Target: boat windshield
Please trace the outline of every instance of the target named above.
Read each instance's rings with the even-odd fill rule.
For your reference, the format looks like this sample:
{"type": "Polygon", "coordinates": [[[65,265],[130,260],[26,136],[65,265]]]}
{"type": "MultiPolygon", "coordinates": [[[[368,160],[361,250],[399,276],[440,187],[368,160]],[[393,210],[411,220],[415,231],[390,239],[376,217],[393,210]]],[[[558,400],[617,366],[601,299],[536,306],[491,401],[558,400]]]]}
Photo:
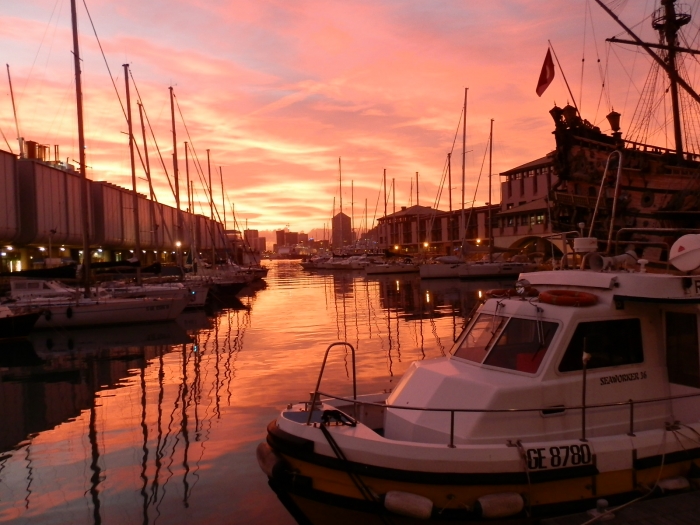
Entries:
{"type": "Polygon", "coordinates": [[[509,318],[487,314],[481,314],[456,348],[453,356],[492,366],[529,373],[536,373],[549,347],[553,337],[558,327],[557,323],[538,320],[519,318],[509,318]]]}

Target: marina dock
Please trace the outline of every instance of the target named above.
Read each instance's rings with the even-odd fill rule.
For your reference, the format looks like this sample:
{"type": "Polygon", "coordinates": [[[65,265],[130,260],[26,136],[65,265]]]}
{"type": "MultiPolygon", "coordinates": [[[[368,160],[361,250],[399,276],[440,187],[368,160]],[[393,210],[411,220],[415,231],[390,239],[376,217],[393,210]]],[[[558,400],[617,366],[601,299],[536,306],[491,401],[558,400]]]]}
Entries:
{"type": "MultiPolygon", "coordinates": [[[[699,522],[698,513],[700,509],[700,492],[694,491],[689,493],[650,499],[642,500],[614,513],[614,518],[605,520],[598,520],[593,523],[604,523],[610,525],[695,525],[699,522]]],[[[541,525],[582,525],[593,518],[586,513],[582,513],[561,517],[543,520],[541,525]]]]}

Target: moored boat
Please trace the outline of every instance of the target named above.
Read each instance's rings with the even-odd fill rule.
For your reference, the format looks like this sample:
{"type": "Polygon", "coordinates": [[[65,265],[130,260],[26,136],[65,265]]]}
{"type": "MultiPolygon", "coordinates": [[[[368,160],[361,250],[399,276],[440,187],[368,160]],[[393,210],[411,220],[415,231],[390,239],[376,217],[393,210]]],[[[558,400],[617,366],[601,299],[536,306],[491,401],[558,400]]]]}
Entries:
{"type": "MultiPolygon", "coordinates": [[[[591,252],[583,257],[582,269],[523,274],[515,289],[493,290],[456,341],[448,357],[414,363],[390,394],[341,396],[318,392],[323,370],[309,402],[290,404],[268,427],[267,441],[258,447],[258,460],[277,490],[333,505],[439,519],[529,518],[593,508],[600,497],[614,504],[657,492],[673,492],[690,488],[689,478],[698,478],[700,451],[700,350],[698,346],[700,275],[659,274],[646,272],[647,260],[630,261],[631,254],[610,258],[591,252]]],[[[700,246],[700,237],[685,236],[671,248],[672,259],[684,273],[700,266],[699,250],[687,260],[692,244],[700,246]]]]}

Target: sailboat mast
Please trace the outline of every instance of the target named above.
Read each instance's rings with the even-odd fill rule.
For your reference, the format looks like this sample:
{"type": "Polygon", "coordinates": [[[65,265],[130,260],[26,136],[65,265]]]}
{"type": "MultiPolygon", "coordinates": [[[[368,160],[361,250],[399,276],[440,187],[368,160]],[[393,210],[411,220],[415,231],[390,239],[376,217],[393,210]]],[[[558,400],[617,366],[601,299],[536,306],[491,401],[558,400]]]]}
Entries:
{"type": "Polygon", "coordinates": [[[465,195],[466,173],[466,125],[467,103],[468,88],[465,88],[463,111],[463,118],[462,163],[462,186],[461,193],[462,191],[461,208],[461,219],[463,231],[463,235],[461,237],[461,253],[464,257],[464,242],[467,236],[467,229],[465,213],[465,195]]]}
{"type": "Polygon", "coordinates": [[[90,296],[90,264],[89,229],[88,190],[88,184],[86,176],[85,163],[85,142],[84,133],[81,77],[79,43],[78,38],[76,5],[75,0],[71,0],[71,14],[72,24],[74,64],[76,95],[77,116],[79,159],[79,170],[81,181],[81,197],[83,256],[82,265],[84,284],[84,293],[86,298],[90,296]]]}
{"type": "Polygon", "coordinates": [[[187,195],[188,211],[193,214],[194,212],[192,205],[192,199],[190,191],[190,178],[189,169],[188,146],[189,148],[188,142],[184,142],[185,156],[186,179],[187,185],[187,195]]]}
{"type": "Polygon", "coordinates": [[[343,213],[342,190],[342,174],[341,159],[340,156],[338,160],[339,170],[339,199],[340,209],[339,216],[340,238],[340,244],[342,249],[344,244],[343,229],[343,219],[342,215],[343,213]]]}
{"type": "Polygon", "coordinates": [[[676,63],[676,50],[678,29],[679,25],[676,18],[675,5],[675,0],[666,0],[661,2],[663,6],[665,16],[663,20],[657,20],[664,24],[654,25],[665,37],[668,48],[667,63],[673,74],[669,75],[670,79],[670,88],[674,125],[674,132],[676,151],[677,156],[681,161],[683,157],[683,143],[681,131],[678,90],[678,75],[676,63]]]}
{"type": "Polygon", "coordinates": [[[180,201],[179,186],[177,154],[177,145],[175,121],[174,100],[174,93],[172,85],[169,89],[170,94],[171,116],[172,135],[173,143],[173,168],[175,188],[175,193],[176,207],[179,212],[180,209],[180,201]]]}
{"type": "Polygon", "coordinates": [[[494,119],[491,119],[490,124],[489,149],[489,185],[488,208],[488,228],[489,250],[489,262],[492,262],[493,256],[493,243],[492,220],[492,186],[491,182],[492,178],[492,160],[493,138],[493,125],[494,119]]]}
{"type": "Polygon", "coordinates": [[[139,215],[139,206],[137,190],[135,165],[134,150],[134,143],[129,84],[129,64],[123,64],[125,76],[126,97],[128,128],[131,171],[132,183],[132,199],[135,243],[134,256],[137,262],[136,273],[136,282],[139,287],[142,283],[140,264],[141,260],[140,228],[139,215]]]}
{"type": "MultiPolygon", "coordinates": [[[[214,213],[213,208],[214,204],[213,200],[212,185],[211,171],[210,160],[210,150],[208,149],[206,150],[207,156],[208,179],[208,183],[210,206],[210,216],[212,223],[212,228],[214,228],[214,213]]],[[[215,243],[216,235],[212,230],[212,270],[216,264],[216,250],[215,243]]]]}
{"type": "MultiPolygon", "coordinates": [[[[226,230],[227,229],[226,224],[225,197],[223,179],[222,168],[220,165],[219,169],[220,173],[220,179],[222,195],[222,200],[223,220],[224,230],[226,230]]],[[[234,216],[234,221],[235,219],[235,214],[234,216]]]]}
{"type": "Polygon", "coordinates": [[[153,246],[157,246],[157,230],[155,226],[156,222],[155,207],[155,195],[151,177],[147,143],[146,137],[145,126],[143,115],[143,108],[142,103],[138,102],[140,122],[141,126],[144,152],[146,175],[149,187],[151,220],[151,239],[153,246]]]}
{"type": "Polygon", "coordinates": [[[452,211],[452,192],[451,169],[451,152],[447,154],[448,172],[448,186],[449,204],[449,208],[450,214],[452,211]]]}
{"type": "Polygon", "coordinates": [[[386,178],[386,168],[383,170],[383,174],[384,204],[384,229],[385,247],[388,246],[387,231],[386,219],[387,215],[387,201],[386,178]]]}
{"type": "Polygon", "coordinates": [[[24,159],[24,149],[23,140],[20,134],[17,115],[13,90],[11,79],[10,70],[9,64],[6,64],[8,80],[14,117],[19,148],[19,157],[24,159]]]}

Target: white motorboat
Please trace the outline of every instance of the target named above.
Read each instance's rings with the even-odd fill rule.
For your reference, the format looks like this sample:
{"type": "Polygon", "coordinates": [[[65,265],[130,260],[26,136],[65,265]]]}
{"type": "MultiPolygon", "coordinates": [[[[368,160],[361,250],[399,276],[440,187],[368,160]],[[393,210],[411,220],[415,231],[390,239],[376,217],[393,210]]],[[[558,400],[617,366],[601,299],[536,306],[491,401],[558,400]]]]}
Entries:
{"type": "MultiPolygon", "coordinates": [[[[523,274],[515,289],[494,290],[472,318],[447,357],[414,362],[391,393],[356,396],[354,350],[347,342],[334,344],[353,350],[353,397],[319,393],[323,367],[309,402],[289,404],[268,427],[267,441],[258,445],[258,461],[276,489],[298,498],[330,502],[337,506],[437,519],[531,518],[593,508],[601,497],[615,504],[647,495],[688,489],[700,476],[700,374],[699,333],[700,275],[655,274],[645,271],[646,261],[626,255],[609,258],[590,252],[582,263],[595,269],[551,271],[523,274]]],[[[700,268],[700,236],[683,236],[672,247],[670,259],[682,272],[700,268]]]]}

